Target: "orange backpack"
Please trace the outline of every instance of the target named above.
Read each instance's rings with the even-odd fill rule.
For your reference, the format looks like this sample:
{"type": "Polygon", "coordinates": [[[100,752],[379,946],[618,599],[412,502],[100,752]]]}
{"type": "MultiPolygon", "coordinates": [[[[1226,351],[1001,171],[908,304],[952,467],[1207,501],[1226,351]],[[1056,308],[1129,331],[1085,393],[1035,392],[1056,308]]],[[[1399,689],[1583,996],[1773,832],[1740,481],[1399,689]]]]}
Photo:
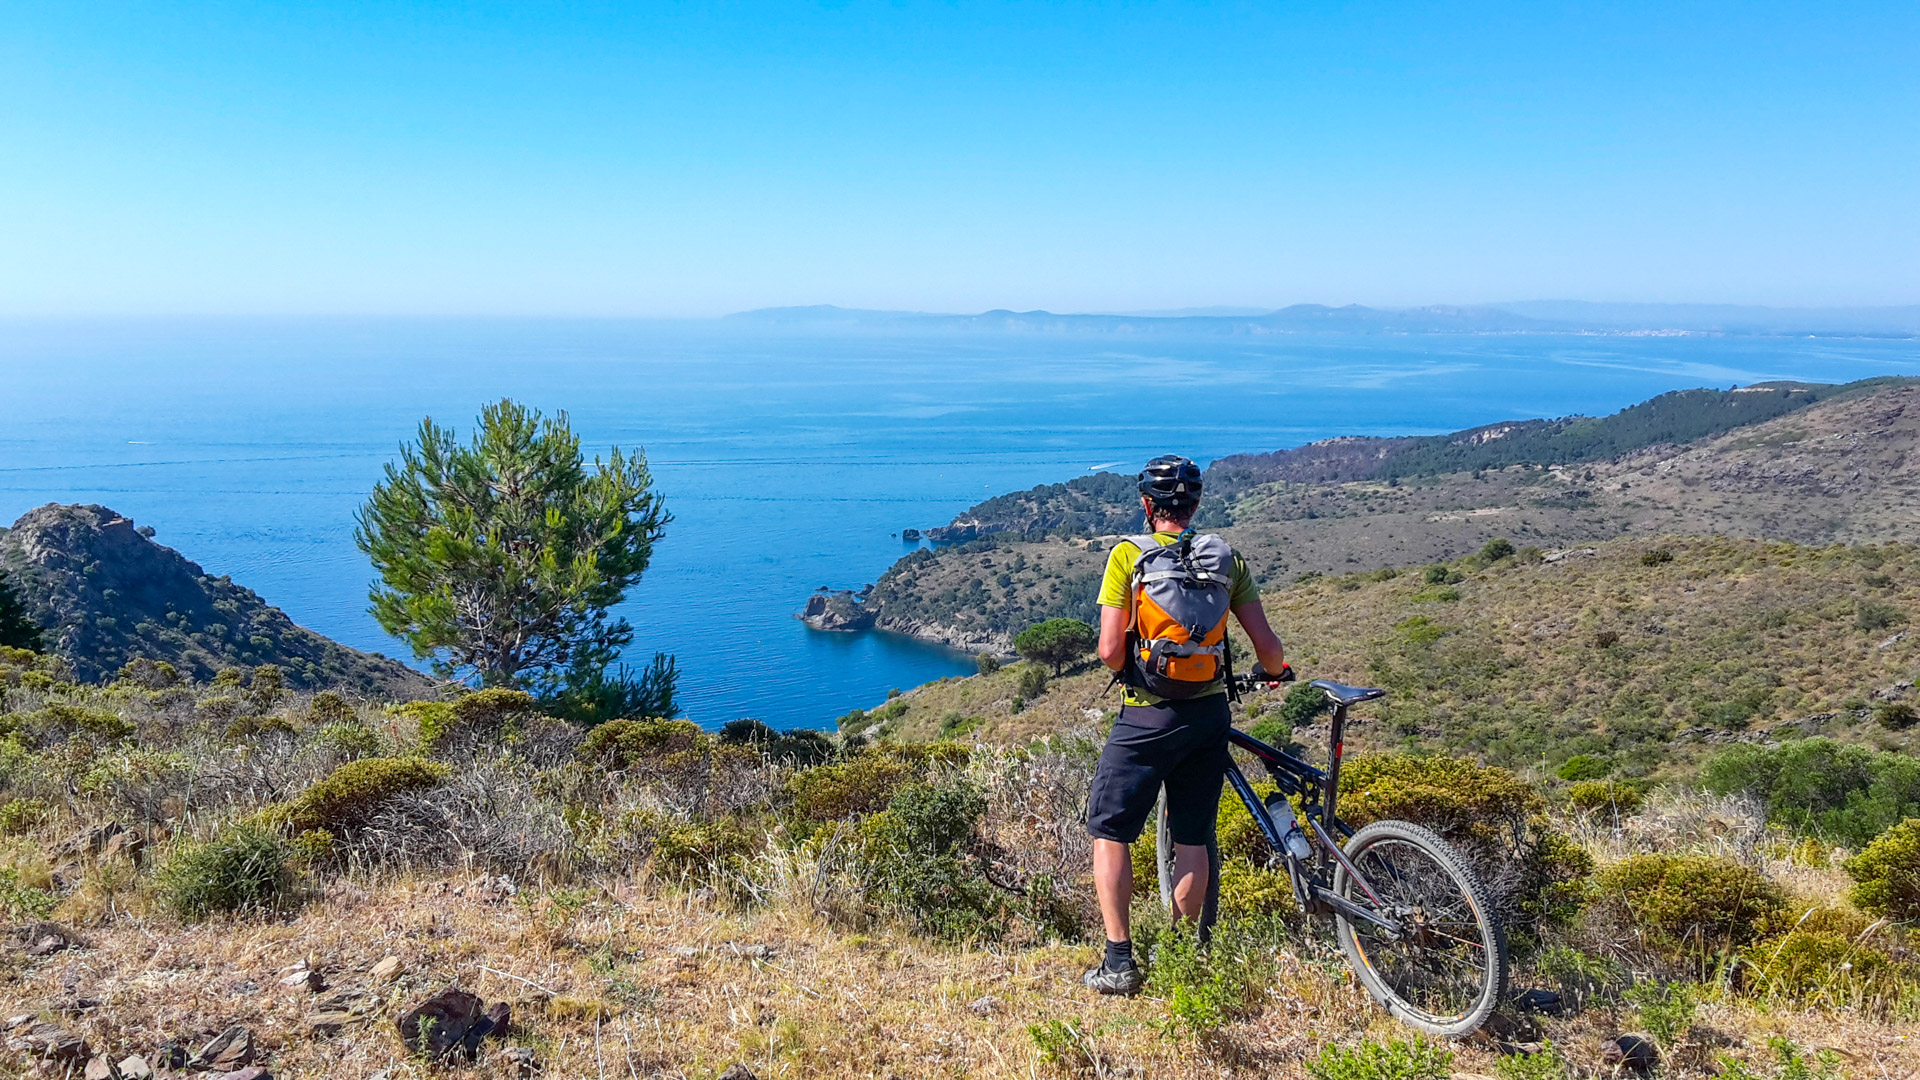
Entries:
{"type": "Polygon", "coordinates": [[[1218,535],[1195,535],[1189,528],[1173,544],[1161,545],[1153,535],[1128,538],[1141,552],[1130,581],[1128,684],[1165,699],[1190,699],[1231,673],[1227,635],[1233,551],[1218,535]]]}

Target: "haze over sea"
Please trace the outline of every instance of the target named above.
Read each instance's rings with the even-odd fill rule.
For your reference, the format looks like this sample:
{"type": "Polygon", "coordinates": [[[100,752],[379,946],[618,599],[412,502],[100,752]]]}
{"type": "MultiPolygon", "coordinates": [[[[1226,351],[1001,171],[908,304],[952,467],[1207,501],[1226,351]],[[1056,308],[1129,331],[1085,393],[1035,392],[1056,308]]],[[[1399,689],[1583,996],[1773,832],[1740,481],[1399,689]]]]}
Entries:
{"type": "Polygon", "coordinates": [[[1920,340],[1519,335],[1329,335],[1139,340],[1035,335],[775,336],[712,323],[589,321],[176,321],[4,324],[0,337],[0,524],[45,501],[101,503],[131,517],[213,574],[228,574],[315,631],[356,647],[406,656],[365,611],[371,570],[352,542],[353,513],[424,414],[466,432],[482,404],[506,395],[547,411],[566,410],[589,452],[644,446],[674,520],[650,570],[621,611],[635,624],[634,662],[662,649],[679,657],[686,714],[709,727],[746,715],[780,726],[830,726],[836,716],[928,679],[972,670],[971,658],[888,634],[817,634],[791,617],[815,587],[871,583],[902,553],[901,528],[934,526],[988,495],[1074,477],[1102,464],[1127,472],[1154,454],[1176,450],[1204,461],[1231,452],[1274,450],[1333,435],[1434,433],[1509,418],[1606,413],[1670,389],[1792,379],[1833,382],[1920,371],[1920,340]]]}

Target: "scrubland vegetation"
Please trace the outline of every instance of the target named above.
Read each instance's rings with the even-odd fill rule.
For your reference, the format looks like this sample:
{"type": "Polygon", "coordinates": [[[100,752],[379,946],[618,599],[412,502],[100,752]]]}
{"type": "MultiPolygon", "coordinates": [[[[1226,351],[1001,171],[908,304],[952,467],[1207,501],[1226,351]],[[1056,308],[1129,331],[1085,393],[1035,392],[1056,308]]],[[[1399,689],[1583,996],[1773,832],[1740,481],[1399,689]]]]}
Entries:
{"type": "MultiPolygon", "coordinates": [[[[1908,549],[1665,540],[1620,542],[1551,563],[1511,544],[1433,568],[1310,581],[1268,596],[1303,673],[1386,683],[1396,694],[1355,726],[1343,785],[1347,817],[1420,820],[1452,838],[1492,885],[1516,943],[1516,990],[1550,991],[1502,1011],[1484,1034],[1459,1045],[1420,1043],[1369,1003],[1317,926],[1300,917],[1242,807],[1222,808],[1224,922],[1208,950],[1166,923],[1151,900],[1151,841],[1137,851],[1142,951],[1154,958],[1147,995],[1128,1002],[1088,998],[1074,982],[1098,937],[1081,815],[1111,700],[1091,700],[1102,676],[1050,655],[915,689],[820,734],[637,718],[578,728],[508,689],[400,704],[288,692],[270,667],[189,686],[162,664],[132,663],[111,685],[74,685],[56,659],[10,650],[0,671],[0,903],[11,923],[53,918],[87,938],[84,949],[0,956],[0,998],[124,1055],[247,1023],[281,1075],[513,1075],[500,1053],[460,1067],[410,1058],[387,1025],[394,1010],[453,981],[515,1004],[515,1042],[553,1075],[714,1076],[736,1063],[764,1076],[1296,1076],[1356,1080],[1471,1074],[1509,1078],[1607,1075],[1608,1039],[1640,1036],[1668,1076],[1911,1076],[1920,1066],[1920,941],[1920,797],[1908,724],[1884,705],[1908,702],[1916,655],[1898,630],[1914,610],[1908,549]],[[278,984],[294,964],[319,972],[332,995],[278,984]]],[[[1324,710],[1299,687],[1243,703],[1241,721],[1263,739],[1312,747],[1324,710]]]]}

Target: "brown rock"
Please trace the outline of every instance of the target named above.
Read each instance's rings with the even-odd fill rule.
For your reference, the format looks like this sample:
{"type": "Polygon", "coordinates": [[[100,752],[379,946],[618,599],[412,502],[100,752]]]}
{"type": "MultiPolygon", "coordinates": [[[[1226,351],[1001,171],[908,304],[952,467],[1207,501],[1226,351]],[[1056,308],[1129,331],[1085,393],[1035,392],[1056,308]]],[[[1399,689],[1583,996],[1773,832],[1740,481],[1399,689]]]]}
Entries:
{"type": "Polygon", "coordinates": [[[459,1054],[471,1062],[477,1054],[479,1041],[494,1029],[494,1020],[479,997],[456,987],[449,987],[401,1014],[395,1022],[403,1042],[412,1052],[437,1059],[459,1054]]]}
{"type": "Polygon", "coordinates": [[[86,939],[74,931],[56,923],[35,920],[12,929],[8,935],[9,943],[35,957],[44,957],[64,950],[86,948],[89,944],[86,939]]]}
{"type": "Polygon", "coordinates": [[[145,848],[145,838],[139,831],[132,829],[123,829],[109,837],[101,847],[99,853],[102,860],[123,856],[131,861],[138,862],[145,848]]]}
{"type": "Polygon", "coordinates": [[[370,978],[377,982],[385,982],[396,978],[402,970],[402,963],[399,957],[391,955],[375,964],[369,973],[370,978]]]}
{"type": "Polygon", "coordinates": [[[153,1076],[153,1071],[145,1059],[137,1055],[131,1055],[117,1064],[122,1080],[150,1080],[153,1076]]]}
{"type": "Polygon", "coordinates": [[[1659,1064],[1659,1055],[1652,1041],[1642,1036],[1631,1034],[1621,1034],[1607,1041],[1602,1054],[1602,1062],[1617,1073],[1624,1071],[1642,1075],[1650,1075],[1659,1064]]]}
{"type": "Polygon", "coordinates": [[[9,1040],[9,1047],[19,1044],[16,1048],[34,1057],[70,1065],[78,1064],[92,1057],[92,1049],[84,1039],[57,1025],[44,1022],[35,1022],[16,1030],[14,1039],[9,1040]]]}
{"type": "Polygon", "coordinates": [[[255,1066],[229,1072],[217,1078],[217,1080],[272,1080],[270,1072],[264,1067],[255,1066]]]}
{"type": "Polygon", "coordinates": [[[718,1080],[757,1080],[754,1074],[743,1064],[736,1063],[730,1066],[718,1076],[718,1080]]]}
{"type": "Polygon", "coordinates": [[[94,1056],[88,1061],[82,1075],[84,1080],[121,1080],[121,1074],[113,1062],[104,1054],[94,1056]]]}
{"type": "Polygon", "coordinates": [[[206,1044],[189,1062],[189,1067],[212,1072],[223,1073],[242,1069],[253,1063],[256,1053],[254,1039],[250,1031],[242,1025],[235,1025],[228,1028],[206,1044]]]}
{"type": "Polygon", "coordinates": [[[57,860],[62,857],[100,854],[111,840],[127,831],[127,827],[118,822],[110,822],[86,829],[55,846],[51,852],[57,860]]]}

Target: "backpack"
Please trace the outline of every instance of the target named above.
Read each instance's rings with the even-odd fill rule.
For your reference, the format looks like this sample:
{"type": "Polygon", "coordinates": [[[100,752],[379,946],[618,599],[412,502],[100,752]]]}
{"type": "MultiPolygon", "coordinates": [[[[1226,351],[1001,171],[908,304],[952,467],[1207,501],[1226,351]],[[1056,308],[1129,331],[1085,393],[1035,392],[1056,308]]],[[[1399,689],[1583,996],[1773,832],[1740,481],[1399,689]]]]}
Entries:
{"type": "Polygon", "coordinates": [[[1195,535],[1189,530],[1171,545],[1162,545],[1151,535],[1127,539],[1141,550],[1129,587],[1128,684],[1161,698],[1186,700],[1231,674],[1227,634],[1233,553],[1229,545],[1215,534],[1195,535]]]}

